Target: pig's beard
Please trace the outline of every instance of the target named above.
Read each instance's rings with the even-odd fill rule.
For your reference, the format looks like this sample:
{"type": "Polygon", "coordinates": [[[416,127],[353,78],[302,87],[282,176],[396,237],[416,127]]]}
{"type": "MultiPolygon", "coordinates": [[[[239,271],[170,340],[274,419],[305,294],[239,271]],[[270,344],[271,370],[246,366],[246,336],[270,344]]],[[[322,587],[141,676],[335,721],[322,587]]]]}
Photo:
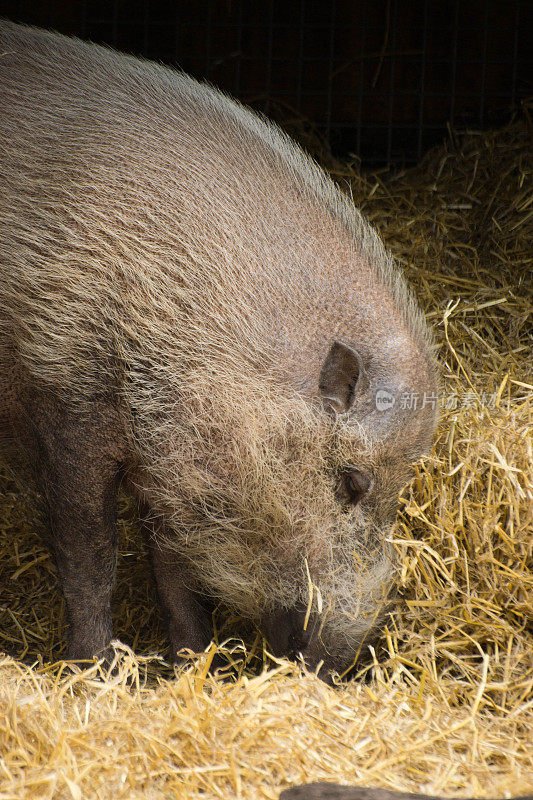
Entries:
{"type": "Polygon", "coordinates": [[[321,612],[321,639],[328,654],[355,653],[363,637],[379,621],[393,574],[391,551],[385,540],[390,527],[376,522],[363,504],[351,510],[343,509],[335,495],[335,471],[352,464],[372,466],[374,452],[359,427],[330,419],[299,398],[271,398],[264,392],[219,394],[204,389],[186,399],[191,412],[171,428],[159,414],[159,424],[142,426],[152,436],[139,443],[147,451],[151,477],[148,495],[154,512],[162,518],[161,537],[190,564],[191,584],[246,618],[257,621],[271,610],[298,606],[321,612]]]}

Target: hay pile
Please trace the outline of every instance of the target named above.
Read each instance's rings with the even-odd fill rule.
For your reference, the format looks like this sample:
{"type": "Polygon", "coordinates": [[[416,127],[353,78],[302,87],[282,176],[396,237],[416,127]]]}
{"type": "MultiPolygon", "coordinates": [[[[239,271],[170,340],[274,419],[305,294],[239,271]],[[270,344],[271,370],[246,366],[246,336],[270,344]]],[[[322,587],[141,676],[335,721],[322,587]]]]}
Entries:
{"type": "MultiPolygon", "coordinates": [[[[275,798],[287,784],[319,780],[468,796],[505,797],[533,790],[532,509],[532,266],[533,217],[531,127],[526,108],[525,118],[497,133],[463,135],[428,156],[420,166],[392,179],[379,175],[361,176],[356,166],[328,162],[336,179],[348,183],[355,201],[379,229],[399,259],[435,327],[443,370],[442,419],[434,454],[420,466],[415,482],[404,492],[395,541],[401,556],[402,611],[390,619],[381,648],[374,651],[359,680],[333,690],[288,664],[266,661],[263,672],[251,671],[263,654],[260,637],[250,634],[251,659],[232,682],[217,681],[207,676],[212,651],[176,680],[153,654],[164,644],[146,559],[126,503],[122,513],[123,544],[116,604],[116,633],[142,656],[123,649],[117,674],[101,682],[96,665],[82,675],[72,675],[56,664],[25,667],[8,656],[0,658],[0,798],[102,798],[275,798]]],[[[37,538],[35,517],[4,473],[0,514],[0,648],[27,662],[55,662],[61,657],[60,601],[51,561],[37,538]]]]}

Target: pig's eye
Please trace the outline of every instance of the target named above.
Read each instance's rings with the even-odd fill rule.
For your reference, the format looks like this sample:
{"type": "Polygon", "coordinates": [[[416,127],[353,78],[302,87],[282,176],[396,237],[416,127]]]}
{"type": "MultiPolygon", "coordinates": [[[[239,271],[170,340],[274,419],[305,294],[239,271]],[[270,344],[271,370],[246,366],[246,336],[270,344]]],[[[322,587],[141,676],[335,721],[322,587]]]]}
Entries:
{"type": "Polygon", "coordinates": [[[369,475],[357,469],[350,469],[343,473],[342,479],[346,497],[348,503],[352,505],[359,503],[369,490],[372,484],[372,480],[369,475]]]}

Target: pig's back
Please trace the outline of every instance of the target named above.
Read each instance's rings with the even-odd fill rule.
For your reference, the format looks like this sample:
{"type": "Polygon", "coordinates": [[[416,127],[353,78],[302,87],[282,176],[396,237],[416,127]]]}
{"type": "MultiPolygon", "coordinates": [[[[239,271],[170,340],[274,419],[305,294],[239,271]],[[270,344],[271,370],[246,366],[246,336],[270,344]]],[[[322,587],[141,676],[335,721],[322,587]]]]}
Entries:
{"type": "MultiPolygon", "coordinates": [[[[306,375],[318,366],[333,336],[348,336],[351,329],[365,323],[370,339],[380,340],[379,321],[384,314],[423,339],[424,326],[379,239],[314,164],[276,129],[216,91],[177,72],[80,41],[8,23],[0,23],[0,131],[2,246],[3,334],[13,338],[30,367],[47,358],[47,374],[65,382],[81,363],[111,358],[118,350],[142,348],[148,335],[160,339],[180,359],[199,350],[256,364],[284,361],[288,370],[307,357],[306,375]]],[[[85,368],[84,382],[95,381],[90,369],[85,368]]]]}

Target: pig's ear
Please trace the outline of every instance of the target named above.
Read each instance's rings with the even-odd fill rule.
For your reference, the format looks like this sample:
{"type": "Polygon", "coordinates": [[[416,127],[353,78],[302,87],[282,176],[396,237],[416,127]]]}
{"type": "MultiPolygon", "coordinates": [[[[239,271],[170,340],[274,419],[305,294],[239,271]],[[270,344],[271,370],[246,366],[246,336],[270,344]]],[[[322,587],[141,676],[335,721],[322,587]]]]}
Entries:
{"type": "Polygon", "coordinates": [[[340,414],[348,411],[353,402],[355,390],[359,391],[367,382],[361,359],[356,351],[342,342],[335,341],[330,348],[320,373],[319,382],[319,387],[326,409],[333,411],[340,414]]]}

